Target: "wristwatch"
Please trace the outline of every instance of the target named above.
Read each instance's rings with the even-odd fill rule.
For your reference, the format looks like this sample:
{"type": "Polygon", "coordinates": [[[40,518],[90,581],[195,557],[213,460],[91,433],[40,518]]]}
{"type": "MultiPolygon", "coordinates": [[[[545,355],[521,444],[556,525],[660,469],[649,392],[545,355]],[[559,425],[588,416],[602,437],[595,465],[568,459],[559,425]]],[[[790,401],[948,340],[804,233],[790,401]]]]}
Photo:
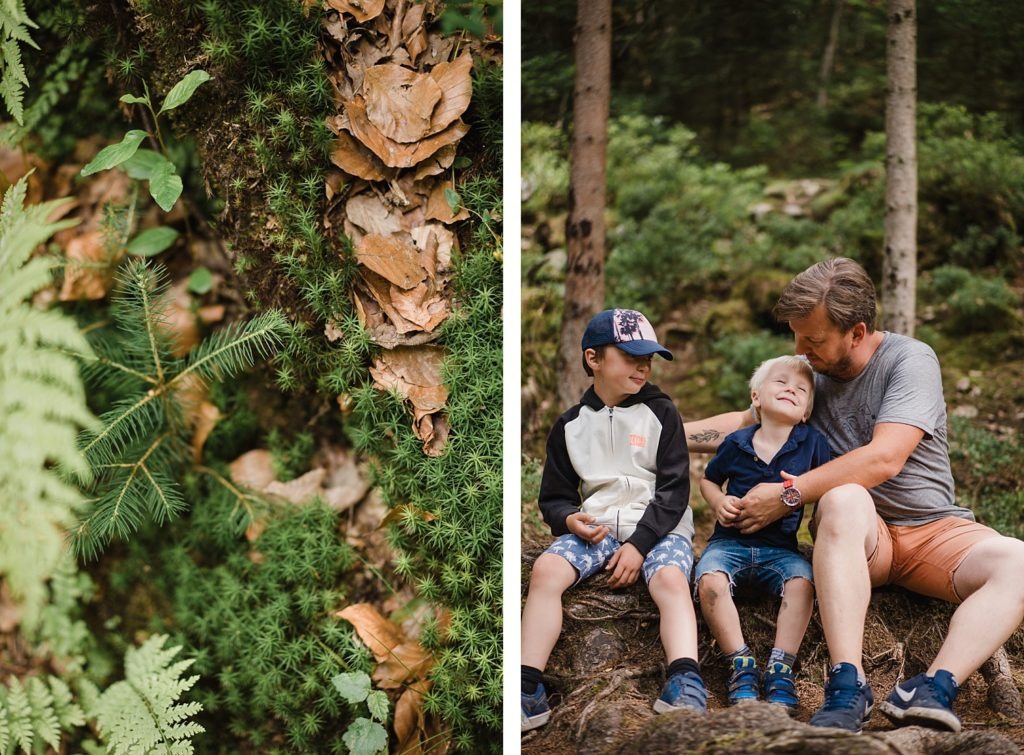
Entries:
{"type": "Polygon", "coordinates": [[[788,479],[783,482],[783,488],[780,495],[782,503],[788,507],[793,508],[799,507],[802,503],[802,493],[793,485],[794,481],[792,479],[788,479]]]}

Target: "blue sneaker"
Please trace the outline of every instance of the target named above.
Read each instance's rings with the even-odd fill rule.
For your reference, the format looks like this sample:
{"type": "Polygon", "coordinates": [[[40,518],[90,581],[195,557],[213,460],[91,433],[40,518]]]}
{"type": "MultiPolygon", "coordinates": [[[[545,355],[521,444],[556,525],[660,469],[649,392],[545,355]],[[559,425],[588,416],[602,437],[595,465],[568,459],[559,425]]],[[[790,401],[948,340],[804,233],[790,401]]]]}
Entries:
{"type": "Polygon", "coordinates": [[[764,699],[769,703],[784,706],[790,714],[797,709],[799,701],[795,685],[793,668],[786,664],[778,662],[772,662],[763,677],[764,699]]]}
{"type": "Polygon", "coordinates": [[[728,683],[728,705],[733,705],[743,702],[758,700],[761,675],[755,660],[752,656],[740,656],[733,659],[733,670],[728,683]]]}
{"type": "Polygon", "coordinates": [[[849,663],[839,663],[831,669],[826,687],[824,705],[809,719],[809,724],[813,726],[837,728],[859,733],[870,716],[873,705],[873,695],[869,685],[858,681],[856,667],[849,663]]]}
{"type": "Polygon", "coordinates": [[[537,690],[531,695],[521,692],[521,732],[526,732],[540,727],[547,723],[551,714],[543,684],[538,684],[537,690]]]}
{"type": "Polygon", "coordinates": [[[880,706],[883,713],[898,725],[919,725],[946,729],[953,732],[960,732],[961,722],[951,708],[958,692],[958,686],[951,673],[940,669],[933,677],[920,674],[897,685],[894,690],[880,706]]]}
{"type": "Polygon", "coordinates": [[[656,713],[664,713],[674,710],[687,708],[704,712],[707,708],[707,691],[700,675],[694,672],[685,672],[672,675],[666,682],[659,698],[654,704],[653,708],[656,713]]]}

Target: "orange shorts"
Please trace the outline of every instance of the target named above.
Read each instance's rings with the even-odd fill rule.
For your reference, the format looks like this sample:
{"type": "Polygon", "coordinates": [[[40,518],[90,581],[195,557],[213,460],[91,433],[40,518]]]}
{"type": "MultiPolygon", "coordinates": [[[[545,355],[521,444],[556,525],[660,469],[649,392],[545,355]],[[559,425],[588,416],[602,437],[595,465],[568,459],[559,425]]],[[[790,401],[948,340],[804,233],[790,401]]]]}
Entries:
{"type": "Polygon", "coordinates": [[[955,572],[973,546],[985,539],[1000,536],[998,532],[988,527],[960,517],[947,517],[920,525],[901,526],[887,523],[877,516],[877,544],[875,550],[868,559],[868,563],[872,586],[895,584],[921,594],[956,603],[963,602],[955,590],[953,578],[955,572]]]}

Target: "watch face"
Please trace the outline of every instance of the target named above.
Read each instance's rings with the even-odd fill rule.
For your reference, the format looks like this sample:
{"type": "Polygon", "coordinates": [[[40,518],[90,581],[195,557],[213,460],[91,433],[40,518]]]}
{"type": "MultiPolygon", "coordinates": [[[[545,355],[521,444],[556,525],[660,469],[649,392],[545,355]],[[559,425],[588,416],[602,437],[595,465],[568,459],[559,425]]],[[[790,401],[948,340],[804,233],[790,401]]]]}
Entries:
{"type": "Polygon", "coordinates": [[[799,506],[802,500],[801,492],[790,485],[785,487],[784,487],[781,493],[781,500],[786,506],[793,507],[799,506]]]}

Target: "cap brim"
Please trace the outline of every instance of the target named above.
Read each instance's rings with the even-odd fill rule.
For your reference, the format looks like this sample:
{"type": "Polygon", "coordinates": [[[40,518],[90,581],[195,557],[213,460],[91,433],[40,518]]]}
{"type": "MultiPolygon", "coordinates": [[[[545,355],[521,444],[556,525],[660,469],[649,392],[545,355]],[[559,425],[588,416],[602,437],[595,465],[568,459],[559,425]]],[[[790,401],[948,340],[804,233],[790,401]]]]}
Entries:
{"type": "Polygon", "coordinates": [[[621,350],[634,356],[645,356],[658,354],[667,360],[673,360],[673,356],[671,352],[663,346],[655,341],[647,340],[634,340],[613,344],[621,350]]]}

